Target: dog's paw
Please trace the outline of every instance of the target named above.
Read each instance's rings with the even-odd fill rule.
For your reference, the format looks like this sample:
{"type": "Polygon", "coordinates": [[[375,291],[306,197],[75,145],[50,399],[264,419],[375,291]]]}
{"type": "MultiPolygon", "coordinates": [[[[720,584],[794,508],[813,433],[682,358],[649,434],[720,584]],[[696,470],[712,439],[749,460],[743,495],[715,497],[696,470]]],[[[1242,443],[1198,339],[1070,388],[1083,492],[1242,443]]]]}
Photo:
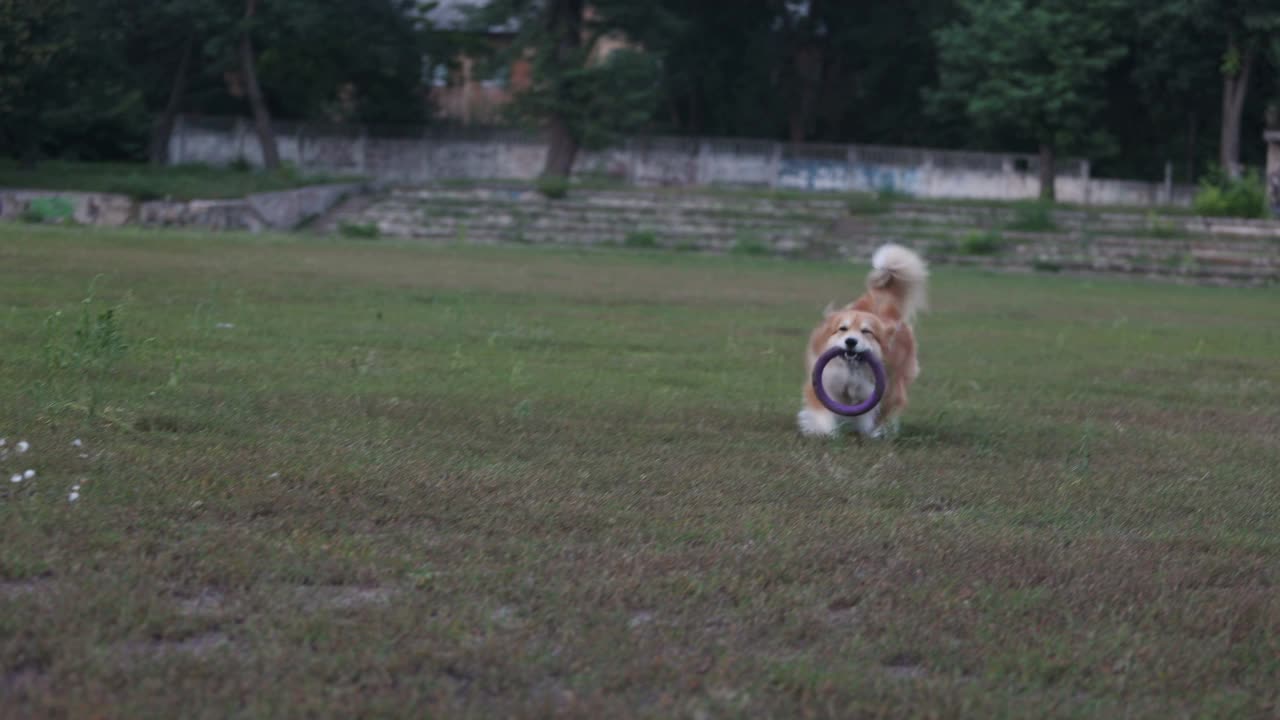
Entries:
{"type": "Polygon", "coordinates": [[[839,420],[833,413],[805,408],[798,413],[797,420],[798,429],[802,435],[813,437],[834,437],[838,435],[840,425],[839,420]]]}
{"type": "Polygon", "coordinates": [[[867,436],[877,440],[893,440],[900,434],[900,424],[896,419],[887,423],[876,426],[867,436]]]}

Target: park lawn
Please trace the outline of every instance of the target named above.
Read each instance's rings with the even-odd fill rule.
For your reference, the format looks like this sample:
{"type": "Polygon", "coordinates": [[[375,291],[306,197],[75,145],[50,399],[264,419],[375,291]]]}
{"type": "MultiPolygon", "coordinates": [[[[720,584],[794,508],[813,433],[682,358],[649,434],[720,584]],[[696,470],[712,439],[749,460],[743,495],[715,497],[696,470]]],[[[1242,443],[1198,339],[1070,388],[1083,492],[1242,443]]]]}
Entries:
{"type": "Polygon", "coordinates": [[[34,170],[23,169],[10,160],[0,163],[0,188],[119,193],[141,200],[170,198],[178,200],[239,198],[250,194],[286,190],[312,185],[355,181],[351,178],[303,175],[286,168],[276,172],[229,168],[216,168],[202,165],[156,166],[140,163],[46,161],[38,164],[34,170]]]}
{"type": "Polygon", "coordinates": [[[1229,290],[935,268],[932,312],[920,320],[923,371],[900,437],[892,442],[802,440],[793,429],[803,375],[799,351],[822,306],[858,293],[865,267],[613,250],[587,252],[533,248],[427,247],[396,241],[0,226],[0,434],[9,444],[0,489],[0,716],[23,717],[567,716],[572,717],[1269,717],[1280,711],[1280,361],[1280,297],[1275,290],[1229,290]],[[31,468],[36,477],[13,484],[7,476],[31,468]]]}

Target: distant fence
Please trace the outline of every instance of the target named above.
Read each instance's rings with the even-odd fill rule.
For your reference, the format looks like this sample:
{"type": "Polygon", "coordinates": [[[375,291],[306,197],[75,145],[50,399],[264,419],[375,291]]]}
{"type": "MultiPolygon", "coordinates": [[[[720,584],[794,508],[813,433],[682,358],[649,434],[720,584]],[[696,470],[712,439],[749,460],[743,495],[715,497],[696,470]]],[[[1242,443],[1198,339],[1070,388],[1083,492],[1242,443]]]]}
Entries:
{"type": "MultiPolygon", "coordinates": [[[[923,198],[1027,199],[1038,196],[1038,156],[862,145],[792,144],[769,141],[713,138],[634,137],[605,150],[579,153],[573,173],[608,177],[643,186],[723,185],[840,192],[889,190],[923,198]]],[[[546,152],[546,141],[537,133],[497,128],[388,128],[277,123],[275,127],[280,157],[307,172],[348,173],[398,182],[424,182],[453,179],[533,179],[541,172],[546,152]]],[[[252,125],[242,118],[180,117],[170,142],[170,160],[174,163],[230,164],[241,160],[260,166],[261,152],[252,125]]],[[[1056,188],[1060,201],[1106,205],[1190,205],[1194,186],[1091,178],[1088,161],[1065,159],[1058,162],[1056,188]]]]}

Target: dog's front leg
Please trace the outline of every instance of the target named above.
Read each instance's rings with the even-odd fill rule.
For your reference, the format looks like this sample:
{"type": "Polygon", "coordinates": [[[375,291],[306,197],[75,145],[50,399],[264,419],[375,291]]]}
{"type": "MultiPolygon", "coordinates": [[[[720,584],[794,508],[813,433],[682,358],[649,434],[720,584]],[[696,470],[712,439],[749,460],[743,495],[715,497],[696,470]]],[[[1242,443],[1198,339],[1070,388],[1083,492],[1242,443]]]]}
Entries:
{"type": "Polygon", "coordinates": [[[808,436],[818,436],[833,437],[838,433],[840,426],[840,417],[824,408],[805,407],[798,413],[797,420],[800,432],[808,436]]]}

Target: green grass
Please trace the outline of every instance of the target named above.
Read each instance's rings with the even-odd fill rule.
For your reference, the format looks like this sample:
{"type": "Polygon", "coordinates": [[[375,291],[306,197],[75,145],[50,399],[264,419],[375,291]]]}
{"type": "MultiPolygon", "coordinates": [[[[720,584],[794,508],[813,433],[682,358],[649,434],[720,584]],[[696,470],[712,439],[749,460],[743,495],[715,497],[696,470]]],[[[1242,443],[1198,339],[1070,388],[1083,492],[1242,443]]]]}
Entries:
{"type": "Polygon", "coordinates": [[[1029,201],[1012,204],[1012,218],[1004,227],[1009,230],[1025,232],[1050,232],[1058,228],[1052,215],[1054,206],[1052,202],[1034,201],[1029,201]]]}
{"type": "Polygon", "coordinates": [[[493,717],[1269,717],[1280,703],[1280,497],[1274,475],[1280,444],[1280,338],[1274,290],[1245,291],[933,269],[932,307],[919,324],[922,370],[900,438],[891,442],[801,440],[792,427],[803,378],[800,351],[824,304],[856,293],[865,267],[653,252],[426,246],[389,240],[101,230],[13,224],[0,227],[0,437],[31,442],[30,452],[0,461],[0,679],[4,715],[16,717],[356,716],[493,717]],[[7,476],[30,467],[38,476],[14,485],[7,476]]]}
{"type": "Polygon", "coordinates": [[[773,251],[769,242],[754,233],[743,231],[739,231],[735,240],[729,250],[730,254],[746,257],[763,257],[772,255],[773,251]]]}
{"type": "Polygon", "coordinates": [[[998,231],[972,231],[958,241],[956,249],[960,254],[976,256],[994,255],[1000,252],[1008,243],[998,231]]]}
{"type": "Polygon", "coordinates": [[[344,221],[339,224],[338,230],[343,237],[352,238],[371,239],[376,238],[381,234],[377,223],[361,223],[344,221]]]}
{"type": "Polygon", "coordinates": [[[883,215],[893,211],[895,201],[900,199],[891,194],[882,192],[880,193],[851,193],[848,198],[847,205],[849,214],[854,216],[883,215]]]}
{"type": "Polygon", "coordinates": [[[1146,227],[1129,231],[1129,234],[1140,237],[1149,237],[1157,239],[1187,239],[1193,235],[1181,224],[1161,219],[1152,213],[1148,213],[1146,227]]]}
{"type": "Polygon", "coordinates": [[[646,230],[636,230],[628,233],[625,237],[623,242],[623,246],[631,249],[653,249],[658,247],[658,243],[657,238],[654,232],[646,230]]]}
{"type": "Polygon", "coordinates": [[[6,188],[119,193],[141,200],[149,200],[170,197],[178,200],[236,198],[255,193],[286,190],[309,185],[354,181],[354,178],[302,175],[287,168],[275,173],[194,165],[156,167],[145,164],[117,163],[78,163],[59,161],[45,161],[32,170],[23,170],[11,161],[0,161],[0,186],[6,188]]]}
{"type": "Polygon", "coordinates": [[[557,200],[565,198],[568,194],[571,187],[571,181],[563,177],[554,176],[542,177],[536,181],[535,186],[539,193],[551,200],[557,200]]]}

